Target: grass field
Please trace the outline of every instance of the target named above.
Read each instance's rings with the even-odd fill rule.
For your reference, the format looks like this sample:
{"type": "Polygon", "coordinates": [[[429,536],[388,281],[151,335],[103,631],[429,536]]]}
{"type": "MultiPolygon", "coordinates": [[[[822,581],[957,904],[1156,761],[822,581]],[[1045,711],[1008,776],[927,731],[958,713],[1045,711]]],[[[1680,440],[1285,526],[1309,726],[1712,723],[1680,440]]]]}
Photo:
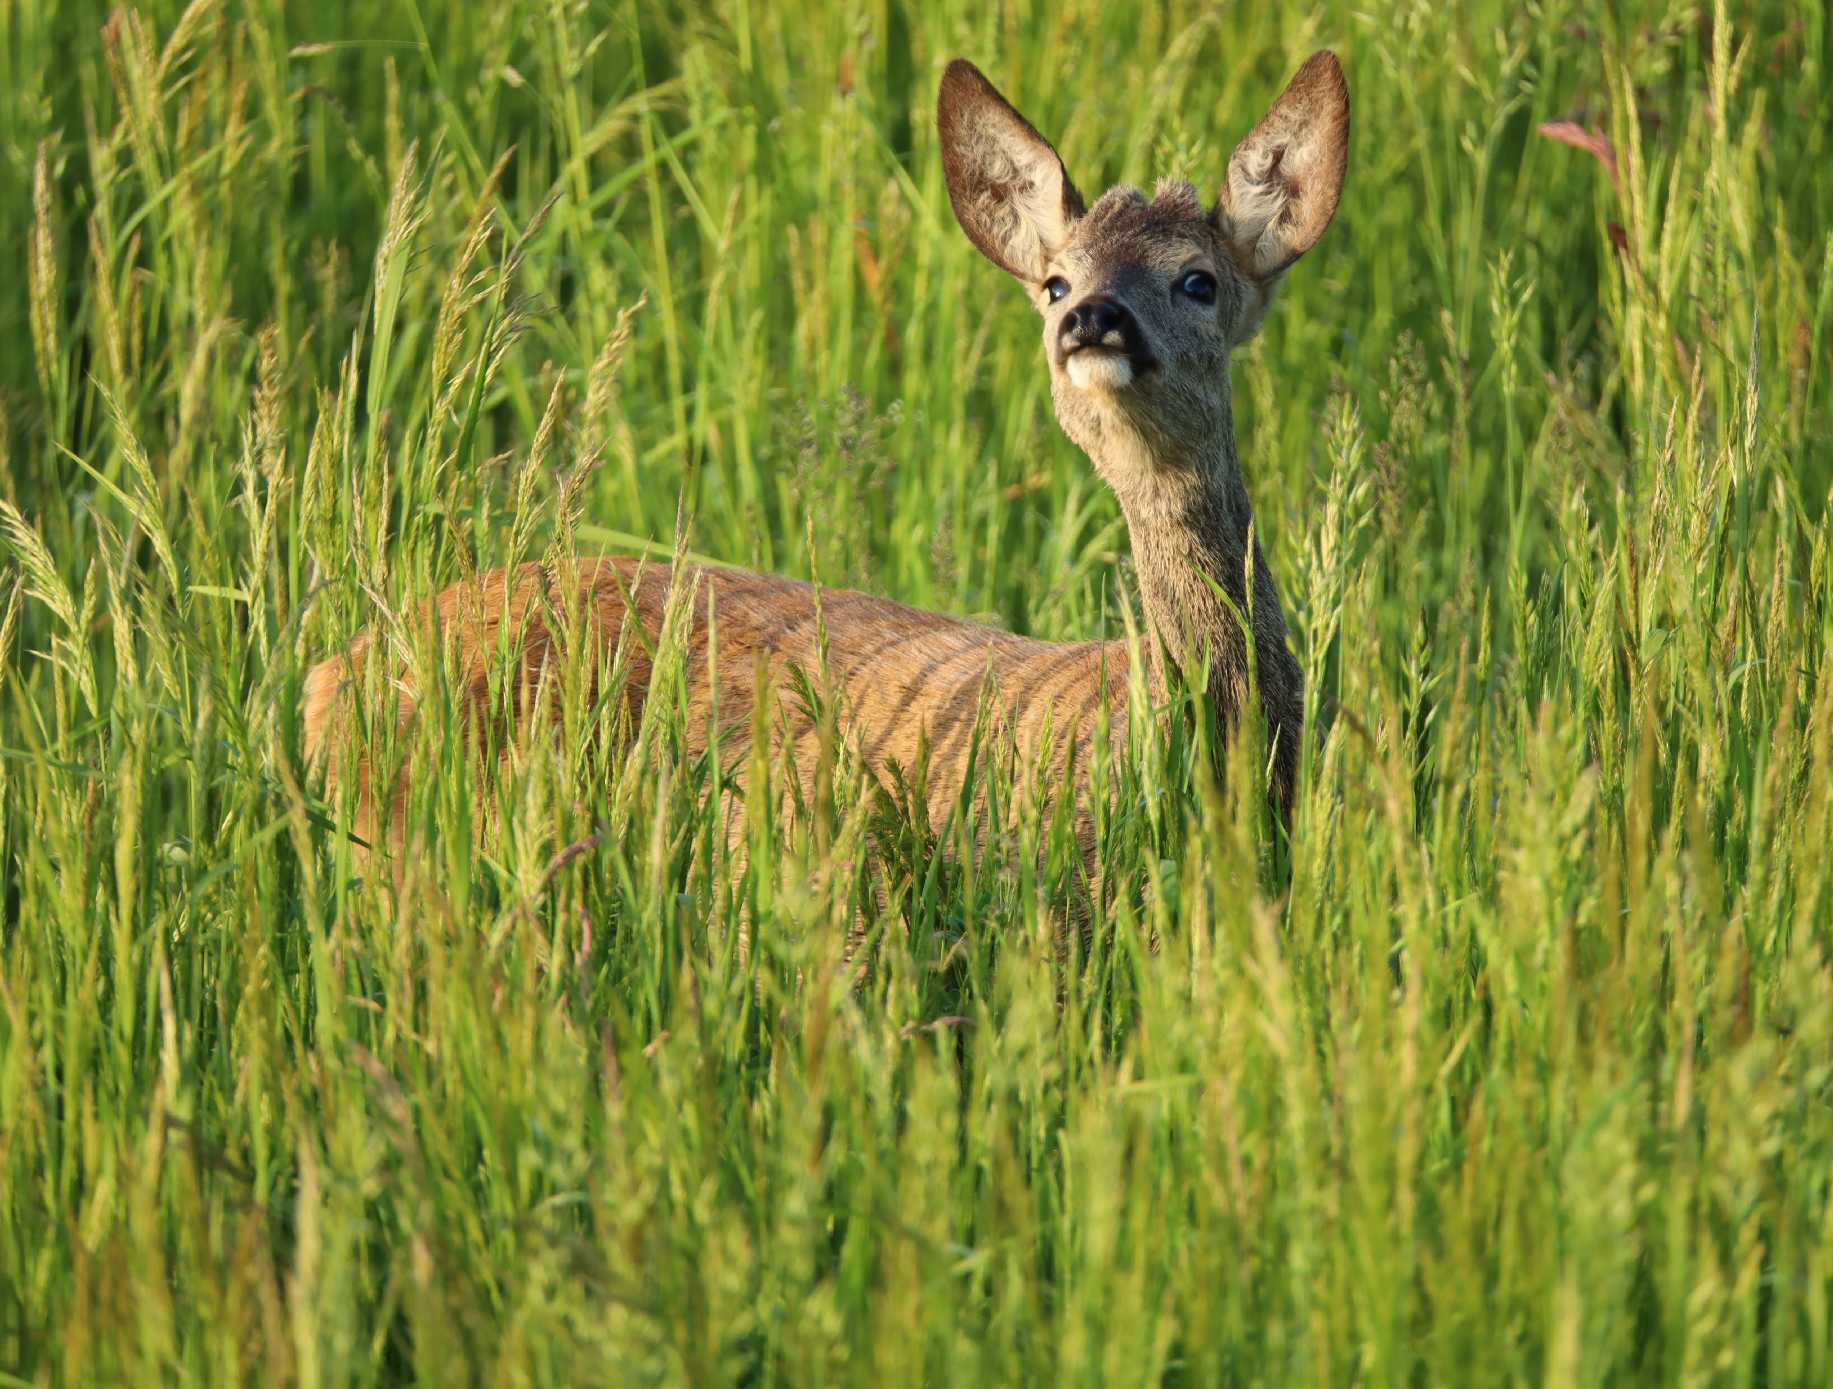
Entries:
{"type": "Polygon", "coordinates": [[[0,690],[0,1384],[1829,1385],[1833,1365],[1833,7],[1812,3],[1113,4],[902,0],[205,3],[116,12],[74,0],[0,3],[0,690]],[[931,114],[942,63],[972,55],[1059,146],[1084,190],[1182,172],[1213,188],[1229,151],[1307,52],[1342,54],[1356,116],[1342,211],[1234,369],[1243,460],[1308,682],[1309,740],[1289,839],[1271,829],[1255,764],[1182,712],[1106,754],[1100,930],[1059,965],[1052,907],[1075,864],[993,748],[981,772],[987,853],[963,862],[838,769],[794,824],[753,823],[749,871],[732,873],[669,700],[655,699],[625,761],[573,739],[480,797],[452,738],[405,746],[421,839],[399,891],[351,857],[350,814],[299,762],[301,676],[348,637],[481,566],[579,551],[688,551],[1062,637],[1121,632],[1132,601],[1120,512],[1054,424],[1032,310],[956,229],[943,191],[931,114]],[[869,974],[850,988],[841,947],[859,909],[869,974]]]}

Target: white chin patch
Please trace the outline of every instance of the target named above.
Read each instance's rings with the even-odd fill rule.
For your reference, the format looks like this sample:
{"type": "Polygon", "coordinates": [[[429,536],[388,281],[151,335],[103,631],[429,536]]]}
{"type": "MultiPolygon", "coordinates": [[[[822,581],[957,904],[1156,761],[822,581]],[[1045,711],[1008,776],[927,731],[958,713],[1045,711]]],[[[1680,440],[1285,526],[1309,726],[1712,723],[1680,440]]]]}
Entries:
{"type": "Polygon", "coordinates": [[[1072,384],[1080,389],[1102,388],[1112,390],[1126,386],[1132,381],[1134,373],[1130,360],[1123,353],[1085,349],[1069,356],[1065,365],[1072,384]]]}

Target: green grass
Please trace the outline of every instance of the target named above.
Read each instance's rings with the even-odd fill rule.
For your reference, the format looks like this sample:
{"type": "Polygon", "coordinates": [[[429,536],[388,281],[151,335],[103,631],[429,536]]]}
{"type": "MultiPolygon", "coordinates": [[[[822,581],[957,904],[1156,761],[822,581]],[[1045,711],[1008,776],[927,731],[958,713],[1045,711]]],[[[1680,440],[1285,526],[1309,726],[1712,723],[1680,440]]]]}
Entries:
{"type": "Polygon", "coordinates": [[[115,15],[74,0],[9,0],[0,14],[0,500],[0,1383],[1818,1385],[1833,1383],[1833,697],[1833,10],[1811,4],[1124,5],[821,0],[723,5],[229,0],[115,15]],[[936,158],[931,102],[945,59],[970,54],[1059,145],[1084,189],[1182,172],[1208,184],[1298,60],[1326,43],[1343,55],[1356,110],[1349,183],[1337,220],[1234,368],[1243,460],[1308,678],[1310,743],[1289,843],[1270,841],[1251,764],[1184,717],[1101,760],[1118,791],[1103,830],[1100,930],[1066,965],[1052,946],[1064,831],[1027,808],[1025,768],[987,766],[989,853],[962,863],[838,770],[794,826],[753,825],[750,872],[733,874],[665,698],[615,762],[580,738],[508,776],[489,811],[448,739],[408,749],[426,850],[396,895],[360,870],[298,754],[302,672],[358,630],[506,557],[673,544],[682,507],[691,551],[1063,637],[1121,631],[1129,592],[1119,511],[1054,425],[1031,310],[952,224],[936,158]],[[1619,174],[1535,129],[1566,118],[1610,136],[1619,174]],[[849,988],[841,948],[861,902],[869,975],[849,988]],[[883,911],[866,885],[868,832],[893,890],[883,911]]]}

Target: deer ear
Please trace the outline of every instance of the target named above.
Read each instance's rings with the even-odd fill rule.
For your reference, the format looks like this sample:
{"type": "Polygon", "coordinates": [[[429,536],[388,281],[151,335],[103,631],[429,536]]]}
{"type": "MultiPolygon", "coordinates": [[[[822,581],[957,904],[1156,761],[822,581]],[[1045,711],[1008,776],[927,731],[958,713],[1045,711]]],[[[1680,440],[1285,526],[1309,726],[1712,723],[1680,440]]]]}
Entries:
{"type": "Polygon", "coordinates": [[[1349,131],[1349,95],[1346,81],[1336,55],[1325,49],[1306,61],[1252,132],[1241,143],[1230,158],[1217,209],[1217,223],[1242,270],[1257,281],[1269,282],[1317,242],[1335,214],[1345,174],[1349,131]]]}
{"type": "Polygon", "coordinates": [[[945,178],[954,214],[971,241],[995,264],[1027,282],[1040,279],[1051,256],[1066,245],[1074,223],[1086,209],[1054,148],[1001,95],[973,64],[958,58],[948,65],[942,80],[938,104],[938,125],[945,178]]]}

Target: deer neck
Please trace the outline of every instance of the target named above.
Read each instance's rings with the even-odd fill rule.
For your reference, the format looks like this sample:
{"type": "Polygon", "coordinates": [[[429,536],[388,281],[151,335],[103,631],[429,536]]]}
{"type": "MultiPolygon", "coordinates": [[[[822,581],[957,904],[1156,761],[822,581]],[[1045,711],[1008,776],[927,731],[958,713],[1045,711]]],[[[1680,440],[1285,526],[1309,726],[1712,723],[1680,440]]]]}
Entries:
{"type": "Polygon", "coordinates": [[[1090,450],[1098,469],[1114,488],[1127,521],[1140,593],[1151,635],[1154,694],[1164,695],[1168,661],[1193,679],[1206,667],[1208,688],[1226,726],[1234,725],[1249,684],[1250,650],[1244,620],[1253,628],[1252,656],[1260,700],[1275,747],[1275,784],[1282,800],[1288,803],[1302,723],[1302,673],[1290,651],[1278,591],[1254,527],[1251,507],[1236,448],[1227,388],[1217,408],[1205,408],[1199,428],[1182,427],[1174,435],[1155,430],[1149,422],[1123,422],[1102,431],[1099,450],[1090,450]]]}

